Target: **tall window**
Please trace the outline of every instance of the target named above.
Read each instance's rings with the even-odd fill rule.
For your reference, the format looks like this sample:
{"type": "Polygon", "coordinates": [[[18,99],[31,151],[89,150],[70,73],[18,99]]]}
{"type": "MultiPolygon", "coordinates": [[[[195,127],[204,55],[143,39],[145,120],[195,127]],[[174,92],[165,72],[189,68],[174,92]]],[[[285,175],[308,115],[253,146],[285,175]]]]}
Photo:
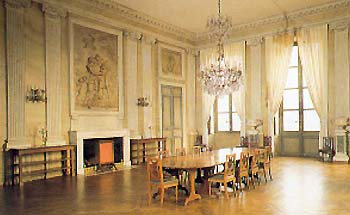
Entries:
{"type": "Polygon", "coordinates": [[[238,115],[231,95],[227,95],[223,96],[218,96],[217,99],[217,130],[220,131],[240,131],[241,123],[240,119],[238,115]]]}
{"type": "Polygon", "coordinates": [[[283,96],[283,131],[320,131],[320,121],[317,113],[311,100],[311,98],[303,76],[298,53],[298,46],[293,47],[291,62],[288,71],[288,77],[283,96]]]}

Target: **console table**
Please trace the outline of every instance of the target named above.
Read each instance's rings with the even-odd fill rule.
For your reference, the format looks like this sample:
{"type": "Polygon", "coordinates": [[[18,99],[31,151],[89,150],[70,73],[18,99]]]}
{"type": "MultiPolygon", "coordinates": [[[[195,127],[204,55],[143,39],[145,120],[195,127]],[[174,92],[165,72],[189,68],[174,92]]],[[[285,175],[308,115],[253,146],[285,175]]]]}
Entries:
{"type": "Polygon", "coordinates": [[[76,174],[75,149],[75,145],[63,145],[61,146],[50,146],[30,148],[20,149],[10,149],[7,153],[7,170],[10,175],[10,178],[7,178],[13,185],[18,183],[21,187],[23,184],[23,177],[28,176],[32,176],[36,175],[43,176],[43,179],[46,179],[48,173],[62,171],[62,175],[70,175],[72,176],[76,174]],[[43,159],[36,161],[24,161],[24,156],[32,156],[35,155],[42,155],[43,159]],[[61,154],[61,158],[52,159],[48,159],[48,154],[56,152],[61,154]],[[41,166],[41,168],[37,170],[29,171],[23,171],[24,167],[29,167],[31,166],[41,166]],[[61,163],[60,167],[49,167],[49,164],[53,164],[61,163]]]}
{"type": "Polygon", "coordinates": [[[159,151],[166,151],[166,139],[168,138],[149,138],[147,139],[130,139],[131,148],[130,153],[131,160],[132,164],[140,164],[140,162],[145,162],[145,158],[149,156],[155,156],[157,155],[159,151]]]}

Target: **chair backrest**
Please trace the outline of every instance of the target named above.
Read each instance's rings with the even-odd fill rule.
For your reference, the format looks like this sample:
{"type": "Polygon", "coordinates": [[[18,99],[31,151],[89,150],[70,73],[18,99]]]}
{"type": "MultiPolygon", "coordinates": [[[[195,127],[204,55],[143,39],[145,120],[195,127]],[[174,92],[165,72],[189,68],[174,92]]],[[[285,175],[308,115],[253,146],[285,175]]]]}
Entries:
{"type": "Polygon", "coordinates": [[[155,181],[155,180],[158,181],[159,179],[160,183],[163,183],[163,175],[162,164],[162,160],[158,158],[147,158],[146,163],[147,161],[147,176],[148,182],[155,181]]]}
{"type": "Polygon", "coordinates": [[[167,151],[163,150],[164,151],[159,151],[158,154],[158,158],[160,159],[164,158],[169,157],[169,153],[167,151]]]}
{"type": "Polygon", "coordinates": [[[235,174],[236,162],[236,154],[228,154],[230,155],[226,155],[226,160],[225,164],[224,177],[231,176],[235,174]]]}
{"type": "Polygon", "coordinates": [[[247,151],[245,152],[241,152],[240,157],[240,164],[239,162],[240,169],[239,167],[240,172],[244,171],[249,169],[249,152],[247,151]]]}
{"type": "Polygon", "coordinates": [[[251,160],[250,167],[252,169],[256,168],[257,166],[258,168],[259,159],[259,155],[260,151],[258,149],[254,149],[253,155],[251,160]]]}
{"type": "Polygon", "coordinates": [[[248,135],[247,139],[248,143],[248,147],[251,148],[257,148],[259,145],[259,136],[257,135],[248,135]]]}
{"type": "Polygon", "coordinates": [[[186,154],[186,149],[184,148],[177,148],[176,151],[176,156],[185,156],[186,154]]]}
{"type": "Polygon", "coordinates": [[[193,149],[193,153],[196,154],[200,154],[201,152],[201,148],[203,147],[199,146],[194,146],[193,149]]]}
{"type": "Polygon", "coordinates": [[[259,162],[267,163],[270,162],[270,154],[269,147],[266,147],[262,149],[259,149],[259,159],[258,157],[259,162]]]}

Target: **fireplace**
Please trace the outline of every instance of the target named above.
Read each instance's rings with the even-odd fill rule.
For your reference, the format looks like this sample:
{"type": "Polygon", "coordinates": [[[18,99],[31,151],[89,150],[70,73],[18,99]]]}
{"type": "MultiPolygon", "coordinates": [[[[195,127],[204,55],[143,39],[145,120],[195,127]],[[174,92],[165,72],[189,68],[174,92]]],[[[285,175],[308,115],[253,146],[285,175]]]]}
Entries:
{"type": "Polygon", "coordinates": [[[84,167],[108,164],[119,163],[125,166],[131,166],[130,157],[130,146],[129,131],[126,129],[116,131],[70,131],[70,144],[74,144],[77,145],[77,175],[84,175],[84,167]]]}
{"type": "Polygon", "coordinates": [[[119,137],[114,138],[99,138],[87,139],[83,140],[83,151],[84,167],[89,167],[98,165],[99,166],[120,163],[123,161],[123,138],[119,137]]]}

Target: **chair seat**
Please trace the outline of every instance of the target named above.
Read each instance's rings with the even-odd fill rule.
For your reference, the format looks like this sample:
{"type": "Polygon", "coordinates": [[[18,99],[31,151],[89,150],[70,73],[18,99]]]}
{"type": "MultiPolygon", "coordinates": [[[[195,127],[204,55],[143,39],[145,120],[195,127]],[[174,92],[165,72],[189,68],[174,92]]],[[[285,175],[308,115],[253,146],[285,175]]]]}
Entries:
{"type": "MultiPolygon", "coordinates": [[[[208,181],[215,181],[213,182],[220,181],[224,181],[224,174],[217,174],[213,176],[209,178],[208,177],[208,181]]],[[[229,176],[226,178],[229,180],[235,180],[235,176],[233,175],[229,176]]]]}
{"type": "MultiPolygon", "coordinates": [[[[164,178],[163,181],[165,185],[172,184],[178,184],[178,179],[171,177],[166,177],[168,178],[164,178]]],[[[160,184],[160,180],[152,180],[151,183],[154,184],[158,184],[156,185],[160,184]]]]}

